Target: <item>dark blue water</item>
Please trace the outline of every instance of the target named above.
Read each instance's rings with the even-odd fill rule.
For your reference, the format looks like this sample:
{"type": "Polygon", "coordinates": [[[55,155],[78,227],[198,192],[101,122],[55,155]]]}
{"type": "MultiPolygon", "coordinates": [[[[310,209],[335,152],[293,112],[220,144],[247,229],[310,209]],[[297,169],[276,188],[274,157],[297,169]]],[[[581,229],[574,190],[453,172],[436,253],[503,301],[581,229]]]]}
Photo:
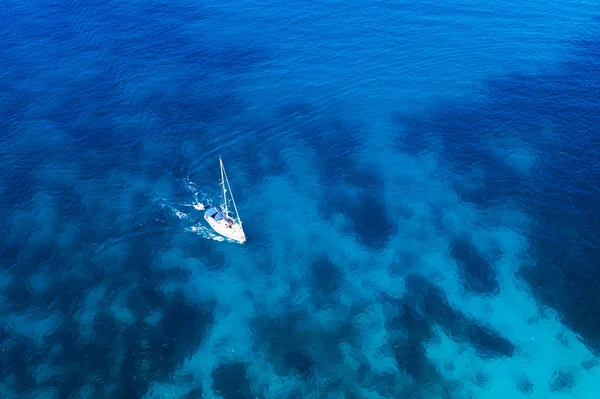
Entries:
{"type": "Polygon", "coordinates": [[[278,2],[50,1],[10,2],[0,5],[0,242],[0,397],[5,398],[515,398],[599,398],[600,333],[600,9],[595,3],[535,2],[278,2]],[[213,233],[194,204],[220,201],[218,155],[222,155],[248,239],[243,245],[223,240],[213,233]]]}

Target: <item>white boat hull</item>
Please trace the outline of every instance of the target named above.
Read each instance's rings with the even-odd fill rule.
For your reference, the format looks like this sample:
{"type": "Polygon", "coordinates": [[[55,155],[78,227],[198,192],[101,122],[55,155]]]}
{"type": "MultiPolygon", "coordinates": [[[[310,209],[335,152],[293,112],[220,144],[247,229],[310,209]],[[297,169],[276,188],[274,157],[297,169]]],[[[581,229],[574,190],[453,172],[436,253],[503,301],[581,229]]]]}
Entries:
{"type": "Polygon", "coordinates": [[[246,239],[242,226],[235,221],[230,217],[226,216],[219,208],[213,207],[207,210],[204,214],[204,218],[213,229],[216,232],[220,235],[240,243],[244,243],[246,239]]]}

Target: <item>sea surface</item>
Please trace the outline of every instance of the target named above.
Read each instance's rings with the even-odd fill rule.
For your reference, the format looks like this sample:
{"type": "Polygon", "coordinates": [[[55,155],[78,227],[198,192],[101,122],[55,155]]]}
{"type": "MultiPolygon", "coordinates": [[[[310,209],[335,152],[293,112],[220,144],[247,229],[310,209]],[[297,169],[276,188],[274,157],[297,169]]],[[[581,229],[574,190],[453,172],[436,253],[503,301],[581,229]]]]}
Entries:
{"type": "Polygon", "coordinates": [[[600,7],[597,1],[431,0],[216,1],[162,0],[4,0],[0,12],[0,398],[287,399],[534,399],[600,399],[600,7]],[[216,236],[196,204],[220,203],[219,156],[223,158],[248,241],[241,245],[216,236]]]}

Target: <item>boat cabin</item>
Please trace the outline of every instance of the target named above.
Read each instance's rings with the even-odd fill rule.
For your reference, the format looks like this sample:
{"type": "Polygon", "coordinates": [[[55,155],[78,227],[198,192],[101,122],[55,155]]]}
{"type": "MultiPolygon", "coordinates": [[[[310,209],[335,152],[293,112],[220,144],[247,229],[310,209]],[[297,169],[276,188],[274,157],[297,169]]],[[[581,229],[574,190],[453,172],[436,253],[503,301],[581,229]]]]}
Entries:
{"type": "Polygon", "coordinates": [[[217,222],[224,218],[222,213],[215,207],[212,207],[206,211],[206,215],[209,217],[213,218],[217,222]]]}
{"type": "Polygon", "coordinates": [[[223,221],[229,229],[230,229],[235,222],[232,218],[224,215],[221,210],[217,207],[212,207],[214,208],[211,208],[205,212],[206,215],[214,220],[219,223],[223,221]]]}

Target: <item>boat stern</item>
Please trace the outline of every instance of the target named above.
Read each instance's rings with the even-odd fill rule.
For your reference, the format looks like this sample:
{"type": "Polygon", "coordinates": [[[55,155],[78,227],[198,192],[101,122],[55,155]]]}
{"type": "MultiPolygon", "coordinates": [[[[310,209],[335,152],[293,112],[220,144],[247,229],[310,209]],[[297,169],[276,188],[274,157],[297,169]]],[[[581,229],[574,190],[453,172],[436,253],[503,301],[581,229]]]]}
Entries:
{"type": "Polygon", "coordinates": [[[245,234],[241,226],[230,218],[226,218],[218,208],[209,208],[204,214],[204,218],[213,229],[216,232],[220,235],[237,242],[243,243],[247,240],[245,234]]]}

